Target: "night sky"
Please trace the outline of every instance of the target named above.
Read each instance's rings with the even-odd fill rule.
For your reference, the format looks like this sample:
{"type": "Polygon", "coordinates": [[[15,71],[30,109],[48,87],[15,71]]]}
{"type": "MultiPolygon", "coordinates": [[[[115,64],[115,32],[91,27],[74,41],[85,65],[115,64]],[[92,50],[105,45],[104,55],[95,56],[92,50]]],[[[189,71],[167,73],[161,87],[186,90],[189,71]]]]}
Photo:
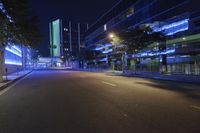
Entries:
{"type": "Polygon", "coordinates": [[[118,2],[120,0],[31,0],[32,4],[31,2],[32,7],[35,12],[35,14],[39,16],[41,23],[41,32],[44,37],[44,40],[38,48],[42,56],[47,56],[49,55],[49,51],[48,47],[49,43],[49,30],[48,23],[55,19],[60,18],[67,20],[72,20],[70,21],[77,23],[75,22],[87,23],[91,24],[102,15],[111,8],[114,4],[118,2]]]}

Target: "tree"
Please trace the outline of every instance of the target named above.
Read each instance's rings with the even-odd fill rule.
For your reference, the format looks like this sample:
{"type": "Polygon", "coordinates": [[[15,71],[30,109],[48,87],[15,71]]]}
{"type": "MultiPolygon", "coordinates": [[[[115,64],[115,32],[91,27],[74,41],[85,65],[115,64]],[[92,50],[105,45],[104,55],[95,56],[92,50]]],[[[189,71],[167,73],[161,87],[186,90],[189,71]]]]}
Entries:
{"type": "Polygon", "coordinates": [[[7,44],[10,43],[20,44],[27,45],[32,47],[36,47],[37,45],[41,40],[41,36],[39,32],[39,22],[37,17],[32,15],[31,12],[28,0],[2,0],[3,6],[3,10],[0,10],[0,61],[1,59],[0,66],[0,81],[2,81],[2,68],[4,60],[4,51],[7,44]]]}
{"type": "Polygon", "coordinates": [[[125,50],[128,48],[126,47],[128,46],[124,45],[124,42],[122,38],[120,37],[122,36],[117,35],[116,33],[112,39],[111,37],[111,43],[113,46],[113,51],[116,53],[123,53],[128,50],[125,50]]]}
{"type": "Polygon", "coordinates": [[[3,4],[5,9],[12,20],[14,25],[14,29],[13,30],[15,34],[14,35],[12,38],[15,43],[20,43],[26,45],[28,45],[32,47],[36,47],[39,42],[41,41],[42,37],[40,34],[39,25],[39,21],[38,17],[33,15],[31,9],[30,4],[28,0],[3,0],[3,4]]]}
{"type": "MultiPolygon", "coordinates": [[[[155,42],[162,44],[162,49],[159,50],[165,50],[167,45],[159,42],[165,42],[166,40],[166,38],[164,34],[160,32],[153,32],[153,30],[148,26],[144,26],[142,27],[138,27],[134,29],[124,32],[120,35],[121,41],[122,44],[126,45],[128,53],[133,54],[137,53],[145,48],[146,48],[151,44],[155,42]]],[[[137,60],[136,62],[140,63],[141,62],[137,60]]]]}
{"type": "Polygon", "coordinates": [[[5,13],[2,11],[0,11],[0,81],[2,81],[2,75],[3,71],[1,70],[3,70],[2,66],[3,68],[4,56],[4,51],[5,47],[8,43],[9,42],[10,34],[12,32],[9,32],[10,28],[10,25],[5,13]]]}
{"type": "Polygon", "coordinates": [[[132,53],[136,53],[144,48],[148,46],[148,44],[152,42],[152,32],[151,28],[147,27],[144,28],[138,27],[137,28],[123,32],[120,36],[121,39],[123,44],[127,46],[127,52],[132,53]]]}

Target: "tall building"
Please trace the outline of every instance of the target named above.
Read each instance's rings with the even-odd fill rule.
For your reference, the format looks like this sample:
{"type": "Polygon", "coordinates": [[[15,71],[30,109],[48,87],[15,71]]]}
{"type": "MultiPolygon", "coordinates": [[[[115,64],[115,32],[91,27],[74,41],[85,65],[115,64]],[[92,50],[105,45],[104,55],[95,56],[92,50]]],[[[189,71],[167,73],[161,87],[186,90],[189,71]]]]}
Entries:
{"type": "Polygon", "coordinates": [[[89,49],[101,52],[101,56],[97,59],[91,61],[91,64],[96,65],[102,65],[100,64],[109,65],[115,65],[123,64],[123,62],[120,57],[121,56],[116,56],[110,59],[109,55],[113,56],[113,46],[107,36],[111,33],[116,33],[120,36],[123,31],[131,30],[144,25],[149,26],[153,29],[153,32],[160,32],[164,33],[167,38],[166,44],[166,48],[163,52],[156,48],[157,46],[153,47],[153,49],[147,47],[143,50],[138,52],[137,54],[133,53],[126,56],[128,59],[127,63],[129,68],[133,70],[138,64],[140,71],[160,71],[161,69],[159,65],[162,64],[167,64],[167,72],[172,73],[185,74],[200,75],[200,24],[200,10],[198,6],[200,1],[196,0],[170,0],[166,1],[160,0],[121,0],[93,24],[89,28],[86,34],[86,47],[89,49]],[[139,64],[135,61],[140,60],[139,64]]]}
{"type": "Polygon", "coordinates": [[[51,56],[54,57],[60,57],[62,54],[62,39],[63,41],[62,34],[62,20],[58,19],[59,20],[56,20],[52,22],[49,24],[50,34],[50,42],[51,50],[50,48],[51,56]]]}
{"type": "Polygon", "coordinates": [[[50,23],[50,37],[51,53],[52,57],[58,57],[73,58],[77,57],[81,51],[85,48],[85,43],[84,39],[87,26],[85,23],[85,25],[80,23],[72,23],[71,21],[67,21],[59,19],[50,23]]]}

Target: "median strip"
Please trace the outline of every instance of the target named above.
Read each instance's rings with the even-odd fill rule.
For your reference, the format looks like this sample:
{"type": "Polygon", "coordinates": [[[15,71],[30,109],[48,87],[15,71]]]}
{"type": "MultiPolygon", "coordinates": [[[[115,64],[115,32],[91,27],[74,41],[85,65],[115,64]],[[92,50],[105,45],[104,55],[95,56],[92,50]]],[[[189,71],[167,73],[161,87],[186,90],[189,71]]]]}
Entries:
{"type": "Polygon", "coordinates": [[[115,87],[118,85],[114,84],[108,82],[102,81],[103,84],[109,85],[115,87]]]}

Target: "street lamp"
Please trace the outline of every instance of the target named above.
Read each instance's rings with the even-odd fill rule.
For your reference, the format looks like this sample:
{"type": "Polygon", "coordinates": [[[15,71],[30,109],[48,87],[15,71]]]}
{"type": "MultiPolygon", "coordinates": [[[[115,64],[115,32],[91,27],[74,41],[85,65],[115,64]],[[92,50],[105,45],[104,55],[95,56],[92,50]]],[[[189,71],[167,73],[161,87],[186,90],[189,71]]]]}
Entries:
{"type": "MultiPolygon", "coordinates": [[[[117,48],[117,44],[118,46],[121,42],[121,41],[118,35],[114,34],[115,33],[110,33],[108,37],[110,38],[112,42],[111,42],[114,48],[117,48]]],[[[122,64],[122,71],[124,71],[124,66],[126,66],[127,62],[126,55],[126,51],[125,51],[120,54],[122,54],[121,58],[122,64]]]]}
{"type": "Polygon", "coordinates": [[[112,33],[110,33],[109,36],[110,39],[112,39],[116,36],[112,33]]]}
{"type": "MultiPolygon", "coordinates": [[[[116,37],[114,33],[110,33],[109,32],[108,37],[111,41],[112,47],[112,49],[115,49],[116,45],[114,42],[116,39],[116,37]]],[[[111,65],[113,70],[115,70],[115,63],[111,63],[113,64],[111,65]]],[[[107,58],[109,61],[108,57],[109,58],[108,54],[107,55],[106,54],[107,58]]],[[[108,63],[110,62],[108,61],[107,61],[108,63]]]]}

